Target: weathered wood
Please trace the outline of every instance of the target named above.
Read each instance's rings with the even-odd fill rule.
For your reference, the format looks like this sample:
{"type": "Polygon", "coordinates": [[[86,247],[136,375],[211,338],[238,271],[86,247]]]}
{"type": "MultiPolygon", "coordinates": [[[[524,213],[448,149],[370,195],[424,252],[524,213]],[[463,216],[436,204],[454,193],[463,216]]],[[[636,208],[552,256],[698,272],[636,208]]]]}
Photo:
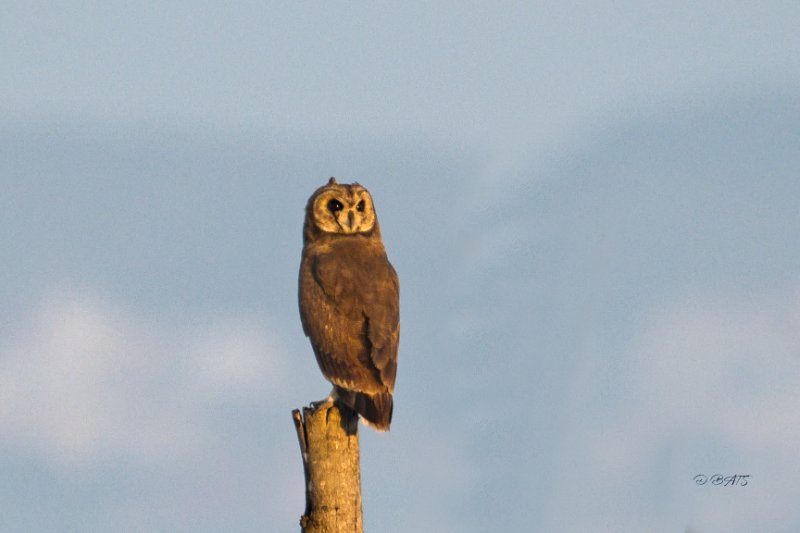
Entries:
{"type": "Polygon", "coordinates": [[[323,403],[302,409],[302,417],[299,408],[292,412],[302,455],[306,485],[306,510],[300,521],[302,533],[363,533],[360,479],[358,426],[358,415],[345,406],[333,403],[323,403]]]}

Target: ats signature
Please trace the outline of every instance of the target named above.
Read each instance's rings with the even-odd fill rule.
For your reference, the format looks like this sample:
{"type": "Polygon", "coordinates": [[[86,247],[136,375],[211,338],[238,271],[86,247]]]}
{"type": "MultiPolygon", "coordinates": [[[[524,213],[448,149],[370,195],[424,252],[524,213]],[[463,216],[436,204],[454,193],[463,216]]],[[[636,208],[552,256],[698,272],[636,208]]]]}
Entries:
{"type": "Polygon", "coordinates": [[[709,483],[712,485],[721,486],[747,486],[749,481],[750,475],[740,474],[729,475],[715,474],[710,476],[700,473],[693,478],[695,483],[698,485],[705,485],[709,483]]]}

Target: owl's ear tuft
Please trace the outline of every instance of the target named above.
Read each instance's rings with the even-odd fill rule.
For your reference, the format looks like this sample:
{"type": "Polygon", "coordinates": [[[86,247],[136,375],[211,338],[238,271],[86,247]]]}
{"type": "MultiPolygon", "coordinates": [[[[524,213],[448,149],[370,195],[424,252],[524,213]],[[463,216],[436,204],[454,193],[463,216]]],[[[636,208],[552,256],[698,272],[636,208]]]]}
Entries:
{"type": "Polygon", "coordinates": [[[328,184],[329,185],[336,185],[337,183],[336,178],[334,177],[330,177],[328,184]]]}

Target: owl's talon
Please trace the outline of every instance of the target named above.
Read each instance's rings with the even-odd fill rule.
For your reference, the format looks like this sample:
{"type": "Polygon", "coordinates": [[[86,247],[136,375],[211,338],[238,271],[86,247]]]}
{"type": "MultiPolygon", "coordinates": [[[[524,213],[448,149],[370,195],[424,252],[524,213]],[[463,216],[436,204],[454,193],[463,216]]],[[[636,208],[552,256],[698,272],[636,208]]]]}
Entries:
{"type": "Polygon", "coordinates": [[[323,400],[312,402],[309,404],[309,408],[313,410],[313,411],[317,411],[324,407],[329,407],[333,405],[334,399],[330,396],[323,400]]]}

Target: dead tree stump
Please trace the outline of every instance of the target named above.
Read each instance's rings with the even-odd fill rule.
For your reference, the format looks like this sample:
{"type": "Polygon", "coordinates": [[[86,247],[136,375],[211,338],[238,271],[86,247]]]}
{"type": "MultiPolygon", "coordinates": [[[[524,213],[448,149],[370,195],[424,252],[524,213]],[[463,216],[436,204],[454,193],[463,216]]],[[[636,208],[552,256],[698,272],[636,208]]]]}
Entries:
{"type": "Polygon", "coordinates": [[[302,417],[299,408],[292,412],[302,455],[306,486],[306,509],[300,520],[302,533],[363,533],[360,476],[358,426],[358,415],[346,406],[329,403],[303,408],[302,417]]]}

